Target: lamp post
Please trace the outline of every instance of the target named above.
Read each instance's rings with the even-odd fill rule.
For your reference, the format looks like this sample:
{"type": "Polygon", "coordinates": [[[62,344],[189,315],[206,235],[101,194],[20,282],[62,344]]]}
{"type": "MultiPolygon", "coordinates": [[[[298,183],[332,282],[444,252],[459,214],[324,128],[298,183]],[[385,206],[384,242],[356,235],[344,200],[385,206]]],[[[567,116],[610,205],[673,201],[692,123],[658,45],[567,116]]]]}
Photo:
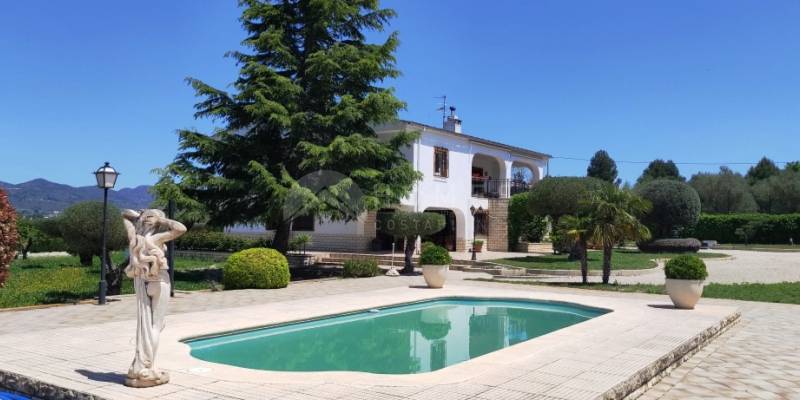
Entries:
{"type": "Polygon", "coordinates": [[[473,205],[470,208],[471,215],[473,216],[473,245],[472,243],[471,249],[472,253],[471,258],[472,261],[476,261],[477,259],[475,247],[476,233],[476,222],[475,215],[483,211],[482,206],[480,206],[476,209],[473,205]]]}
{"type": "Polygon", "coordinates": [[[106,304],[107,283],[106,281],[107,261],[107,240],[108,220],[107,216],[108,190],[114,187],[119,173],[106,161],[103,166],[97,169],[94,173],[97,183],[97,187],[103,190],[104,194],[103,207],[102,247],[101,250],[101,273],[98,291],[98,304],[102,305],[106,304]]]}

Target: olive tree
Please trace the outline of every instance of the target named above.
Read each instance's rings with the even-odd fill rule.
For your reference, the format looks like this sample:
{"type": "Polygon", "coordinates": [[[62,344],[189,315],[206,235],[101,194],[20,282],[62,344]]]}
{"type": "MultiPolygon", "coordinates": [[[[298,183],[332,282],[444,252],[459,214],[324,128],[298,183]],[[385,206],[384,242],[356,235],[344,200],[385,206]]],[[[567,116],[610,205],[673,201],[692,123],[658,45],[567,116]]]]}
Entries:
{"type": "MultiPolygon", "coordinates": [[[[78,255],[82,265],[90,266],[93,256],[101,256],[103,217],[103,203],[90,201],[78,203],[66,209],[59,218],[58,225],[63,239],[70,253],[78,255]]],[[[109,220],[107,240],[107,247],[109,251],[123,249],[127,243],[126,233],[124,228],[120,211],[117,207],[109,204],[108,209],[108,216],[109,220]]]]}
{"type": "Polygon", "coordinates": [[[406,274],[413,274],[414,268],[412,261],[413,254],[417,237],[431,235],[442,230],[446,224],[444,216],[442,214],[430,212],[414,212],[397,211],[386,213],[379,213],[377,216],[378,230],[392,236],[397,239],[403,239],[405,243],[404,251],[405,255],[405,262],[404,267],[401,273],[406,274]]]}

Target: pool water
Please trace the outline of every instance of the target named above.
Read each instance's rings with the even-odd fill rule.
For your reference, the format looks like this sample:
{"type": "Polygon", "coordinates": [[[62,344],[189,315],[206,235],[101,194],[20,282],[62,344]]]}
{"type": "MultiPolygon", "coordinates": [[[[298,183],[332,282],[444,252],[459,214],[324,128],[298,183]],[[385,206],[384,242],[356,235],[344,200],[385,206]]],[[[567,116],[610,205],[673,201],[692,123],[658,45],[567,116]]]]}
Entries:
{"type": "Polygon", "coordinates": [[[608,311],[571,304],[529,301],[455,298],[433,300],[360,312],[188,341],[192,356],[207,361],[254,369],[277,371],[358,371],[385,374],[409,374],[433,371],[478,357],[587,320],[603,314],[608,311]]]}

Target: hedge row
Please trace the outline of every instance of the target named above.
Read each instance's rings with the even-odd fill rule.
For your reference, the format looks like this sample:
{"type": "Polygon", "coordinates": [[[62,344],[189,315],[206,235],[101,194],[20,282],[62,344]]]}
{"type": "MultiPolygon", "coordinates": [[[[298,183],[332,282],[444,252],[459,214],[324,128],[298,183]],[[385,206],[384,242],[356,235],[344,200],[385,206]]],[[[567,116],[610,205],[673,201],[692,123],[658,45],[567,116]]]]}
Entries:
{"type": "Polygon", "coordinates": [[[271,241],[268,239],[253,239],[231,235],[216,231],[190,231],[185,234],[176,240],[176,249],[181,250],[211,251],[228,252],[237,252],[245,249],[256,248],[264,248],[271,247],[271,241]]]}
{"type": "Polygon", "coordinates": [[[744,228],[749,223],[748,242],[763,244],[788,244],[791,238],[796,244],[800,239],[800,214],[784,214],[780,215],[762,214],[703,214],[694,229],[689,236],[695,237],[702,240],[716,240],[721,243],[744,243],[744,238],[737,234],[737,229],[744,228]]]}

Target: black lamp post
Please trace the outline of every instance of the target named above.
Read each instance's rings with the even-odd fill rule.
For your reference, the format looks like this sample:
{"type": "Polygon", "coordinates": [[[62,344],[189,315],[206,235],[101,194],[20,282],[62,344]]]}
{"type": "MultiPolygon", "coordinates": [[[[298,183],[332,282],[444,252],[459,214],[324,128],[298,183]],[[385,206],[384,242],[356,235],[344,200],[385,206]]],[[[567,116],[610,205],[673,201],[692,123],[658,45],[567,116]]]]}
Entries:
{"type": "Polygon", "coordinates": [[[101,259],[101,274],[98,292],[98,304],[102,305],[106,304],[107,282],[106,283],[107,260],[107,240],[108,220],[107,216],[108,190],[114,187],[119,174],[107,161],[105,164],[94,172],[96,179],[98,188],[103,189],[104,197],[102,238],[101,259]]]}
{"type": "Polygon", "coordinates": [[[470,208],[471,215],[473,216],[473,243],[471,247],[472,255],[471,254],[471,258],[472,262],[477,260],[475,245],[476,235],[476,222],[475,215],[483,211],[482,206],[480,206],[476,209],[473,205],[470,208]]]}

